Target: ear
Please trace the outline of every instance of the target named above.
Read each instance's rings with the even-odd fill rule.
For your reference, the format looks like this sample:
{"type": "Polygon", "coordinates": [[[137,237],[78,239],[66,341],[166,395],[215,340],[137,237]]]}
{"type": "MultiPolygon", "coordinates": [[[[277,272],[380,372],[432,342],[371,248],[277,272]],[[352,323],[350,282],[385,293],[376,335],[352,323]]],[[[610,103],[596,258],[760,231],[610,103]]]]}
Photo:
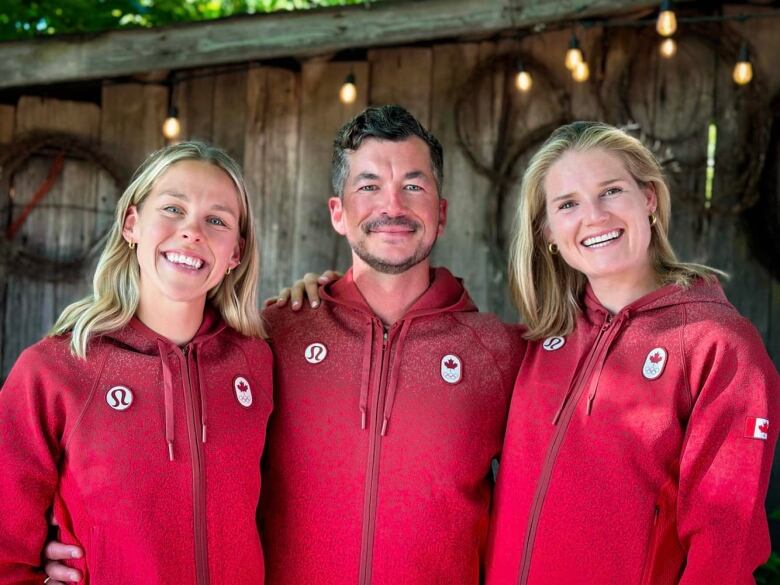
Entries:
{"type": "Polygon", "coordinates": [[[129,243],[138,241],[136,226],[139,219],[137,207],[134,205],[130,205],[125,214],[122,233],[125,240],[129,243]]]}
{"type": "Polygon", "coordinates": [[[332,225],[336,232],[343,236],[346,235],[346,228],[344,224],[344,218],[343,216],[344,212],[341,198],[337,197],[331,197],[328,201],[328,206],[332,225]]]}
{"type": "Polygon", "coordinates": [[[438,235],[440,236],[444,233],[447,221],[447,215],[448,201],[443,198],[439,198],[439,216],[438,235]]]}
{"type": "Polygon", "coordinates": [[[237,242],[232,253],[230,258],[228,264],[231,270],[236,268],[240,263],[245,245],[245,239],[240,237],[237,242]]]}
{"type": "Polygon", "coordinates": [[[645,196],[648,215],[654,213],[657,208],[657,197],[655,185],[652,183],[648,183],[642,188],[645,196]]]}

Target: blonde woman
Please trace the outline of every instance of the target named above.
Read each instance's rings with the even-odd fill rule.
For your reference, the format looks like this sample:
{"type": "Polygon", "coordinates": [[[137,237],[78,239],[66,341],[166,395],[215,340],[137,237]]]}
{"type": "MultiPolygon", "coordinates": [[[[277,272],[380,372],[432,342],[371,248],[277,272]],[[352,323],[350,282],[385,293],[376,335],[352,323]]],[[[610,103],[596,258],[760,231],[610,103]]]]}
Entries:
{"type": "Polygon", "coordinates": [[[157,151],[142,165],[119,201],[114,224],[96,270],[92,295],[64,309],[50,336],[23,352],[12,370],[0,396],[0,583],[41,583],[40,554],[47,536],[46,510],[52,505],[60,527],[59,540],[82,547],[86,556],[68,562],[83,574],[83,583],[124,583],[130,574],[136,583],[262,583],[263,559],[255,518],[260,486],[260,457],[272,401],[272,360],[256,306],[258,263],[251,210],[240,168],[223,151],[199,142],[186,142],[157,151]]]}
{"type": "Polygon", "coordinates": [[[780,381],[754,327],[728,303],[711,268],[677,261],[668,239],[670,195],[657,161],[640,142],[610,125],[580,121],[557,129],[532,159],[524,177],[510,260],[512,289],[530,340],[515,386],[494,499],[487,565],[487,585],[568,583],[750,583],[753,570],[768,557],[770,549],[764,503],[777,433],[780,381]]]}

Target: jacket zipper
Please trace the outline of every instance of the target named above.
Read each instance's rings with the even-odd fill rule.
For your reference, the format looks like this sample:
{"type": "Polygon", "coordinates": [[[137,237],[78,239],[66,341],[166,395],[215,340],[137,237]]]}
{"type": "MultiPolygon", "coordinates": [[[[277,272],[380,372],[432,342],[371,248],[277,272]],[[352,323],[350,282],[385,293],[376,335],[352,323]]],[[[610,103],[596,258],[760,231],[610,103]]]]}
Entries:
{"type": "Polygon", "coordinates": [[[188,434],[192,465],[194,542],[196,574],[196,584],[201,585],[208,585],[209,579],[206,527],[205,498],[205,476],[203,468],[203,455],[198,424],[190,373],[189,344],[182,349],[182,370],[184,374],[185,388],[185,402],[188,412],[188,434]]]}
{"type": "Polygon", "coordinates": [[[375,399],[371,416],[372,421],[369,440],[369,452],[365,493],[359,581],[360,585],[370,585],[372,578],[373,548],[373,540],[375,528],[376,502],[379,474],[379,455],[381,447],[380,422],[379,412],[386,389],[389,357],[388,344],[388,331],[380,324],[383,329],[382,345],[380,358],[381,368],[375,395],[375,399]]]}
{"type": "Polygon", "coordinates": [[[519,574],[519,585],[526,585],[530,570],[530,562],[542,507],[558,452],[565,436],[568,426],[580,397],[592,375],[598,356],[601,352],[605,334],[613,324],[613,315],[607,315],[604,323],[600,328],[590,352],[581,371],[574,379],[565,404],[559,411],[554,422],[556,429],[546,455],[542,471],[534,496],[524,542],[519,574]]]}

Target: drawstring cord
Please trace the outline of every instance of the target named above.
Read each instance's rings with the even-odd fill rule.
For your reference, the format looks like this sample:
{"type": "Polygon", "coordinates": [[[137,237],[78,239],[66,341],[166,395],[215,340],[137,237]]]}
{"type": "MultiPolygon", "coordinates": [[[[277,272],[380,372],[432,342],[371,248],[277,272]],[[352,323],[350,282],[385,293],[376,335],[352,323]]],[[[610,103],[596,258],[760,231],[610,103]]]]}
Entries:
{"type": "Polygon", "coordinates": [[[408,319],[403,322],[393,358],[383,413],[383,421],[381,431],[381,436],[387,435],[387,430],[395,399],[398,374],[400,369],[402,348],[406,337],[409,331],[412,319],[408,319]]]}
{"type": "Polygon", "coordinates": [[[359,407],[361,415],[361,429],[364,430],[367,428],[367,410],[369,389],[370,373],[371,358],[373,346],[373,338],[374,330],[373,323],[370,319],[368,322],[368,333],[363,348],[363,357],[362,368],[361,387],[359,401],[359,407]]]}
{"type": "Polygon", "coordinates": [[[174,422],[173,391],[172,376],[169,362],[168,361],[168,349],[163,341],[158,340],[158,347],[162,368],[164,391],[165,421],[165,437],[170,461],[174,461],[174,452],[173,448],[174,438],[174,422]]]}
{"type": "Polygon", "coordinates": [[[191,353],[193,353],[193,359],[196,364],[198,393],[200,400],[200,407],[202,434],[201,439],[203,444],[205,444],[207,439],[207,420],[206,397],[206,393],[201,384],[203,379],[200,361],[195,354],[196,350],[196,346],[194,344],[191,349],[191,353]]]}

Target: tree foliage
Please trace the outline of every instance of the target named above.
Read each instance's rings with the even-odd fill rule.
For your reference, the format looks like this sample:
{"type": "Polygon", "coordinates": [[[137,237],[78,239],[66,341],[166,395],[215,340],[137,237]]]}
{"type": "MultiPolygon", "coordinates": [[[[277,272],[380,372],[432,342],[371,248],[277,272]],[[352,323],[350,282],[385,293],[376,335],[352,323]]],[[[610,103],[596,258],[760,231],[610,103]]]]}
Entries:
{"type": "Polygon", "coordinates": [[[3,0],[0,9],[0,40],[22,39],[68,33],[93,33],[111,29],[161,26],[174,23],[214,19],[235,15],[286,10],[305,9],[326,6],[337,6],[362,3],[369,0],[3,0]]]}

